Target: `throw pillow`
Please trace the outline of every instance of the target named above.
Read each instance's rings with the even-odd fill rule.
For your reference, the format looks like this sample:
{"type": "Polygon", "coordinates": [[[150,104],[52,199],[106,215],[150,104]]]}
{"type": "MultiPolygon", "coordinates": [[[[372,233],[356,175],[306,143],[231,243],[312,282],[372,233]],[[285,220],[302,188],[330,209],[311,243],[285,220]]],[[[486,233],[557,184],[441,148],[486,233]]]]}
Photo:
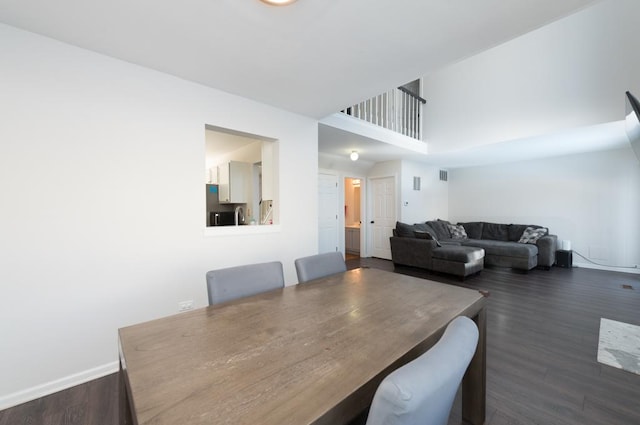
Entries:
{"type": "Polygon", "coordinates": [[[435,241],[437,246],[441,248],[441,245],[437,240],[430,232],[422,231],[414,231],[414,234],[416,238],[421,239],[431,240],[435,241]]]}
{"type": "Polygon", "coordinates": [[[510,224],[508,227],[508,235],[509,241],[518,242],[526,228],[530,227],[535,228],[540,228],[544,226],[530,224],[526,225],[520,224],[510,224]]]}
{"type": "Polygon", "coordinates": [[[431,227],[426,224],[427,223],[421,222],[423,223],[415,223],[413,226],[415,231],[426,232],[431,232],[433,236],[435,233],[431,227]]]}
{"type": "Polygon", "coordinates": [[[411,225],[404,223],[400,222],[396,222],[396,232],[399,237],[411,237],[411,238],[415,237],[414,233],[414,229],[413,225],[411,225]]]}
{"type": "Polygon", "coordinates": [[[449,224],[448,227],[449,231],[451,235],[452,239],[467,239],[468,237],[464,227],[461,225],[455,225],[449,224]]]}
{"type": "Polygon", "coordinates": [[[442,220],[437,220],[435,221],[427,221],[426,224],[430,226],[436,233],[437,238],[441,240],[443,239],[447,239],[451,238],[451,236],[446,222],[442,220]]]}
{"type": "Polygon", "coordinates": [[[518,243],[526,243],[535,244],[539,238],[547,234],[548,230],[547,228],[541,228],[527,227],[524,231],[518,243]]]}

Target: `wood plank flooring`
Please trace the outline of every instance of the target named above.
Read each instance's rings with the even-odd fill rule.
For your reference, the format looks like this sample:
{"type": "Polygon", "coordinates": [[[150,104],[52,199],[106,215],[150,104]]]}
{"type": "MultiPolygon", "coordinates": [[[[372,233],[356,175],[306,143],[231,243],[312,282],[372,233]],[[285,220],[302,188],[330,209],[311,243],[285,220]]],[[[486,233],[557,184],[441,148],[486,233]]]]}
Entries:
{"type": "MultiPolygon", "coordinates": [[[[553,267],[551,271],[533,270],[526,274],[499,268],[487,268],[480,275],[469,278],[462,282],[454,278],[409,268],[398,268],[394,271],[455,285],[489,291],[487,321],[487,425],[625,425],[640,424],[640,376],[600,364],[596,360],[600,317],[640,325],[640,275],[574,268],[566,269],[553,267]],[[622,285],[630,285],[633,289],[624,289],[622,285]]],[[[75,425],[117,425],[117,373],[103,378],[0,412],[0,425],[75,425]]],[[[377,259],[356,259],[347,261],[349,268],[366,267],[395,270],[391,262],[377,259]]],[[[448,424],[460,424],[460,403],[457,399],[448,424]]]]}
{"type": "Polygon", "coordinates": [[[80,385],[71,388],[15,407],[0,411],[0,425],[117,425],[118,421],[118,378],[117,374],[112,374],[105,377],[80,385]]]}

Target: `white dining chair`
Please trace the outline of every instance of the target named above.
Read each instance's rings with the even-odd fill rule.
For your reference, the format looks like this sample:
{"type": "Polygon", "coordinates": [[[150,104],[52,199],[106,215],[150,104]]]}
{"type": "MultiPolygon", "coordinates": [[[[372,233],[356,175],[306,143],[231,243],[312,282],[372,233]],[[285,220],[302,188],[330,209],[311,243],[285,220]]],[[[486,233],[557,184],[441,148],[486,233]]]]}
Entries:
{"type": "Polygon", "coordinates": [[[381,383],[376,392],[365,425],[446,425],[448,420],[455,396],[464,374],[476,350],[479,334],[476,324],[469,318],[461,316],[450,322],[440,340],[424,354],[389,374],[381,383]]]}
{"type": "Polygon", "coordinates": [[[284,287],[284,282],[283,267],[281,261],[253,264],[220,269],[209,271],[206,275],[209,305],[213,305],[232,300],[265,292],[275,289],[284,287]]]}
{"type": "Polygon", "coordinates": [[[346,264],[340,252],[330,252],[299,258],[294,261],[299,283],[305,282],[334,274],[340,273],[346,271],[346,264]]]}

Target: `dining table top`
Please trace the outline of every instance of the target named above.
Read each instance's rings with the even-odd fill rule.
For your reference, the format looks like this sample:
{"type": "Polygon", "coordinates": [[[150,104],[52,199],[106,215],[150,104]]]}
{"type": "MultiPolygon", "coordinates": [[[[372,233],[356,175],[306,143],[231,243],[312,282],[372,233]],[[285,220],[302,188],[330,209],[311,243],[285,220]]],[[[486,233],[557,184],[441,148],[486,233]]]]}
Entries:
{"type": "Polygon", "coordinates": [[[423,353],[435,343],[451,320],[460,315],[472,317],[485,308],[485,298],[478,291],[376,269],[360,268],[316,280],[119,329],[120,357],[132,422],[139,425],[254,424],[336,424],[346,422],[369,404],[378,384],[388,373],[423,353]]]}

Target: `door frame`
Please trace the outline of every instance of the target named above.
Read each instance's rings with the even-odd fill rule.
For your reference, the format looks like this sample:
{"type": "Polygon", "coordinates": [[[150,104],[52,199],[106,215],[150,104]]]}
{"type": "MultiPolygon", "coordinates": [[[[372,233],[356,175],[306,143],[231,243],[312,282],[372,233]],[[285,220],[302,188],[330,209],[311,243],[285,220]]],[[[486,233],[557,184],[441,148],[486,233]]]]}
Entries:
{"type": "MultiPolygon", "coordinates": [[[[344,205],[346,189],[345,188],[345,180],[348,178],[360,180],[360,219],[361,223],[360,230],[360,258],[370,257],[367,244],[368,240],[368,229],[366,224],[369,216],[367,209],[367,191],[369,186],[367,177],[363,177],[353,173],[343,173],[340,186],[342,199],[344,205]]],[[[346,259],[346,242],[344,239],[344,231],[342,237],[342,243],[343,253],[346,259]]],[[[341,214],[341,220],[342,228],[345,229],[346,224],[343,210],[341,214]]]]}
{"type": "Polygon", "coordinates": [[[317,174],[327,174],[337,176],[338,184],[338,205],[336,205],[336,213],[338,216],[338,243],[339,251],[345,256],[346,252],[345,239],[345,220],[344,211],[345,189],[344,182],[345,178],[356,178],[361,180],[361,219],[362,223],[360,235],[360,244],[361,248],[360,257],[370,257],[369,236],[370,229],[367,225],[369,217],[369,190],[368,177],[364,176],[357,172],[341,171],[336,170],[319,168],[317,174]]]}

